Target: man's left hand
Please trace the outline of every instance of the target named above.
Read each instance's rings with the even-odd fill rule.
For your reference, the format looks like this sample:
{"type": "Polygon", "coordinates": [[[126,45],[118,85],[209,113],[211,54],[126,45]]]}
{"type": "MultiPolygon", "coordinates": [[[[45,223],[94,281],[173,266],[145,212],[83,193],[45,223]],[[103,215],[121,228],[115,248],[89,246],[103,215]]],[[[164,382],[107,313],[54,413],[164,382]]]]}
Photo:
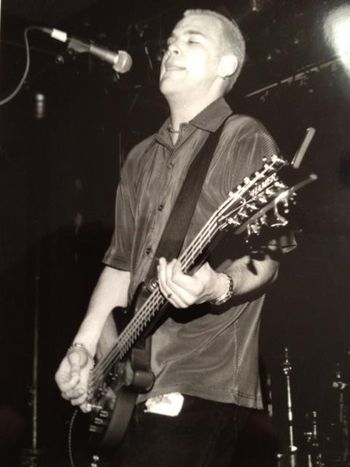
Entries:
{"type": "Polygon", "coordinates": [[[179,261],[175,259],[168,263],[164,258],[160,258],[158,268],[158,279],[161,292],[174,307],[179,308],[186,308],[194,304],[198,304],[213,300],[225,293],[227,286],[227,280],[224,274],[218,273],[212,269],[208,263],[206,263],[192,275],[184,274],[179,261]]]}

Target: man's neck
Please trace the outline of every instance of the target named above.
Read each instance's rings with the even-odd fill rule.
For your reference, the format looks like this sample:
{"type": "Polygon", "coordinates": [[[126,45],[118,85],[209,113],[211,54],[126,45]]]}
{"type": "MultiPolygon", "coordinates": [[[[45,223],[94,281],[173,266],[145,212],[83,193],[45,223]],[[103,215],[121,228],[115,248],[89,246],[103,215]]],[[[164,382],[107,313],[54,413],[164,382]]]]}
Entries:
{"type": "Polygon", "coordinates": [[[186,123],[193,119],[197,115],[201,112],[219,97],[218,95],[217,97],[210,99],[198,101],[190,101],[192,102],[184,101],[181,102],[177,99],[168,99],[170,111],[171,125],[174,130],[179,130],[182,123],[186,123]]]}

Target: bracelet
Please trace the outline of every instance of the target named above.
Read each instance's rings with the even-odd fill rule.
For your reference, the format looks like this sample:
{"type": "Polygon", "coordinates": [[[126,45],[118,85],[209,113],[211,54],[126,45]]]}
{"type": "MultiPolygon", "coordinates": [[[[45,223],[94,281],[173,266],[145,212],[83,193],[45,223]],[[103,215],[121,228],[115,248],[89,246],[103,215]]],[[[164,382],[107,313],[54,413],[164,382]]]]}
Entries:
{"type": "Polygon", "coordinates": [[[228,287],[224,294],[209,303],[213,305],[217,306],[221,305],[225,303],[233,296],[234,292],[234,286],[232,277],[226,273],[223,273],[226,277],[228,281],[228,287]]]}
{"type": "Polygon", "coordinates": [[[81,349],[92,362],[94,359],[93,355],[88,351],[84,344],[80,343],[74,343],[68,348],[67,352],[67,355],[78,349],[81,349]]]}

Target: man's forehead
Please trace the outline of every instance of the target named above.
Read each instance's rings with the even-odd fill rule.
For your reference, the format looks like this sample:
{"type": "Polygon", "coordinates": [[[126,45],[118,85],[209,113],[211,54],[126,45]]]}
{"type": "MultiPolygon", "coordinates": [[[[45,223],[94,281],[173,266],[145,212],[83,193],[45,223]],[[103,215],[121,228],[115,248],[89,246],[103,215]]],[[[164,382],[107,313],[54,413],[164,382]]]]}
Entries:
{"type": "Polygon", "coordinates": [[[178,22],[173,29],[173,33],[177,34],[180,33],[198,33],[206,36],[210,35],[214,33],[219,33],[221,30],[221,25],[219,19],[213,16],[206,14],[192,14],[185,17],[178,22]]]}

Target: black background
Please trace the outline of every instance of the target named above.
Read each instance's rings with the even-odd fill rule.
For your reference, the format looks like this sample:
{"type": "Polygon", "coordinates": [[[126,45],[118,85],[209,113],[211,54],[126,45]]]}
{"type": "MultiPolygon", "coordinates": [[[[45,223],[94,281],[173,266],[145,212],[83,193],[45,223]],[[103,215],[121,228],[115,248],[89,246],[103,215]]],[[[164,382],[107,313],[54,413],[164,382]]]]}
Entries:
{"type": "MultiPolygon", "coordinates": [[[[8,1],[3,2],[0,59],[0,90],[3,98],[15,87],[24,69],[23,29],[32,24],[56,27],[115,50],[125,48],[134,57],[133,71],[119,79],[108,65],[89,56],[69,54],[63,45],[38,32],[29,33],[31,66],[24,88],[11,102],[0,108],[0,276],[2,370],[0,379],[0,437],[5,465],[17,465],[22,449],[31,445],[32,421],[31,398],[34,320],[36,308],[39,316],[39,401],[38,438],[42,465],[67,465],[66,442],[67,423],[71,410],[61,399],[53,380],[54,373],[82,317],[95,280],[101,268],[100,259],[109,241],[113,226],[114,197],[120,167],[128,149],[144,136],[157,129],[167,114],[167,108],[157,89],[159,62],[167,35],[185,8],[204,4],[187,1],[91,1],[8,1]],[[38,93],[45,95],[45,115],[40,119],[36,97],[38,93]],[[78,213],[83,217],[81,226],[76,232],[74,220],[78,213]]],[[[325,38],[324,23],[329,12],[347,3],[340,1],[257,1],[242,0],[225,5],[240,23],[247,41],[248,58],[243,74],[228,99],[235,111],[259,117],[273,134],[285,156],[291,158],[301,142],[308,127],[313,126],[317,132],[303,163],[303,171],[317,173],[319,180],[299,194],[300,218],[303,231],[298,237],[299,247],[283,260],[279,279],[270,292],[266,302],[262,328],[261,351],[263,366],[271,375],[276,430],[283,445],[288,443],[285,377],[283,373],[284,348],[288,346],[292,367],[292,391],[296,441],[302,451],[304,432],[310,429],[306,416],[315,409],[318,413],[324,449],[334,458],[340,452],[334,441],[337,428],[337,392],[331,389],[337,367],[341,369],[346,384],[349,376],[350,324],[349,312],[350,296],[350,179],[349,104],[350,76],[325,38]],[[262,7],[260,11],[253,11],[254,4],[262,7]]],[[[344,392],[347,408],[349,394],[344,392]]]]}

